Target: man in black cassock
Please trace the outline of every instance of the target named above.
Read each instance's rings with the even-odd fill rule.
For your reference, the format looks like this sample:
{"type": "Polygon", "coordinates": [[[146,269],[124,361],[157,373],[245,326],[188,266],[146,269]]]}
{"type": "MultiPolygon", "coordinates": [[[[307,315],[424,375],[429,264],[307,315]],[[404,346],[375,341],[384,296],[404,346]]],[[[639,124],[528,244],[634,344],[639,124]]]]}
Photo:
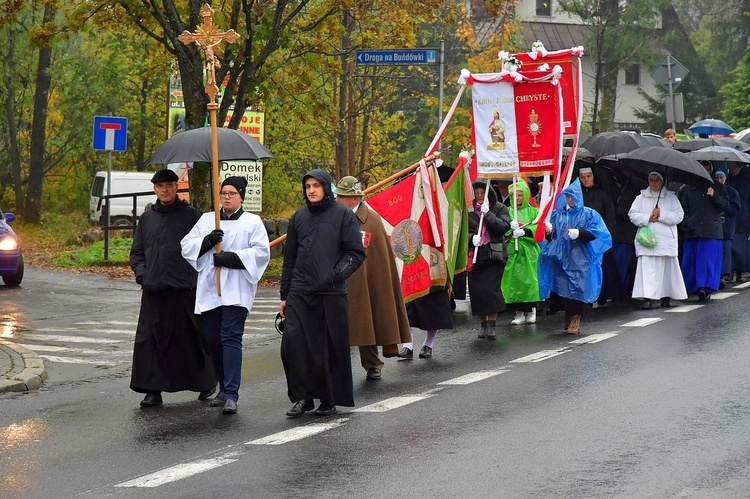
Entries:
{"type": "Polygon", "coordinates": [[[142,286],[141,308],[135,338],[130,388],[134,391],[146,394],[140,405],[146,407],[163,404],[161,392],[174,392],[186,390],[198,392],[201,401],[215,392],[217,380],[203,339],[200,317],[194,314],[197,278],[197,273],[181,255],[181,241],[200,218],[200,213],[186,202],[177,197],[177,174],[165,168],[155,173],[151,180],[158,199],[140,218],[137,225],[130,254],[130,261],[137,283],[142,286]]]}

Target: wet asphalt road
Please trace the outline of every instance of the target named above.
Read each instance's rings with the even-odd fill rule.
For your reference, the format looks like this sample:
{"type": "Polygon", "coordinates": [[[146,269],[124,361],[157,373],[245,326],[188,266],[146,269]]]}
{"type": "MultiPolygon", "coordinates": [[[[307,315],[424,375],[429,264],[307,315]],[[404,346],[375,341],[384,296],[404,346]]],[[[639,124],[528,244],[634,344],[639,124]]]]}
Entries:
{"type": "Polygon", "coordinates": [[[594,309],[584,318],[582,335],[572,338],[561,333],[562,314],[541,318],[537,326],[500,326],[497,341],[479,340],[465,303],[459,302],[455,331],[439,333],[433,359],[406,361],[387,359],[382,381],[366,381],[355,352],[353,359],[356,407],[331,418],[317,418],[310,413],[296,421],[283,417],[289,406],[278,350],[279,339],[272,326],[278,294],[276,288],[263,289],[248,324],[239,414],[229,418],[189,393],[165,394],[165,406],[141,411],[138,405],[141,396],[128,390],[129,362],[140,293],[135,283],[98,277],[30,271],[20,289],[0,288],[0,334],[46,355],[49,378],[39,392],[0,395],[0,497],[294,497],[315,495],[338,497],[750,497],[750,291],[729,287],[705,306],[640,311],[630,304],[594,309]]]}

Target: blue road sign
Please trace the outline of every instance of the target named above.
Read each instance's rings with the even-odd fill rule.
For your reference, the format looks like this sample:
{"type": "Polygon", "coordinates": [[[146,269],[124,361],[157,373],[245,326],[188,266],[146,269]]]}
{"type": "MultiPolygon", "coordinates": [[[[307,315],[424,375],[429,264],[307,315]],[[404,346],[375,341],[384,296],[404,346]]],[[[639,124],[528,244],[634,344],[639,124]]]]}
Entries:
{"type": "Polygon", "coordinates": [[[356,65],[418,65],[437,64],[437,49],[389,49],[387,50],[370,50],[356,51],[356,65]]]}
{"type": "Polygon", "coordinates": [[[93,149],[102,151],[125,152],[127,147],[127,118],[122,117],[104,116],[95,116],[93,130],[93,149]]]}

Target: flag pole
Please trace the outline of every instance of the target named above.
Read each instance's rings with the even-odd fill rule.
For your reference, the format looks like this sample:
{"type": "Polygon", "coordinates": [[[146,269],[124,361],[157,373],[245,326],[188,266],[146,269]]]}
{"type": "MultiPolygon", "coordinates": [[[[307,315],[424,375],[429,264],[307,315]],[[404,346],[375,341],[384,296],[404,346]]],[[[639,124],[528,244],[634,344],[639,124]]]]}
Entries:
{"type": "MultiPolygon", "coordinates": [[[[370,187],[366,188],[363,192],[363,197],[402,177],[416,170],[420,166],[420,162],[416,162],[408,167],[392,175],[370,187]]],[[[424,157],[423,160],[428,163],[441,157],[441,152],[436,152],[424,157]]],[[[286,234],[284,234],[270,242],[270,248],[280,244],[286,240],[286,234]]]]}

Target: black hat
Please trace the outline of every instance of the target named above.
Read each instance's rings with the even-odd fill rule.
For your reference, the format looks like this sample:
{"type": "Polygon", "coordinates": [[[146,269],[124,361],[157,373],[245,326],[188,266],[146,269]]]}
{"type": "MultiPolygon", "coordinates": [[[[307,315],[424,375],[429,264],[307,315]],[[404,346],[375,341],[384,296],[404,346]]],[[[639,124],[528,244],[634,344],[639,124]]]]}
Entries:
{"type": "Polygon", "coordinates": [[[226,185],[230,185],[235,187],[243,201],[244,201],[247,183],[248,183],[246,178],[237,176],[231,176],[233,177],[228,177],[222,182],[221,186],[222,188],[226,185]]]}
{"type": "Polygon", "coordinates": [[[168,182],[176,182],[180,179],[175,172],[169,169],[163,169],[156,172],[151,179],[151,183],[168,182]]]}

